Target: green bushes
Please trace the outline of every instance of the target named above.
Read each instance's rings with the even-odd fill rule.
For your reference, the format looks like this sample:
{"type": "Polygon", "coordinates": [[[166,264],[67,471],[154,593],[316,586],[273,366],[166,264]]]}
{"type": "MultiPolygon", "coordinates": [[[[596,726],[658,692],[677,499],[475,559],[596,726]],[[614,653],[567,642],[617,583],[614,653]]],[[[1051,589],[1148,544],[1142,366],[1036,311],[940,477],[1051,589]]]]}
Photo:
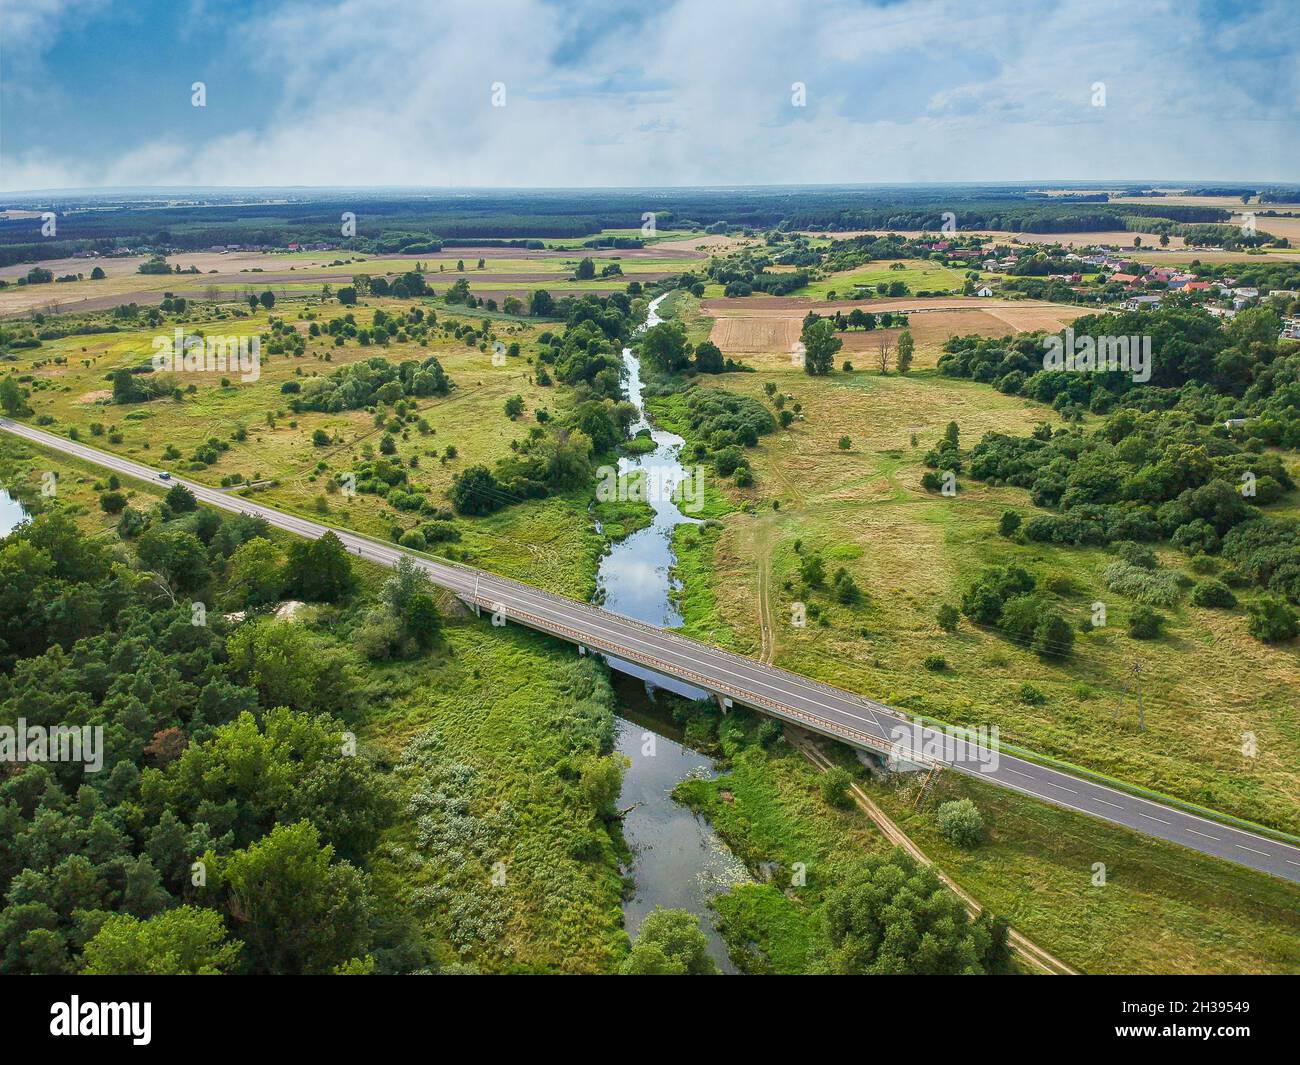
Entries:
{"type": "Polygon", "coordinates": [[[1264,595],[1247,605],[1247,611],[1249,616],[1248,629],[1251,635],[1265,643],[1276,643],[1296,637],[1298,630],[1297,615],[1280,596],[1264,595]]]}
{"type": "Polygon", "coordinates": [[[1205,580],[1197,583],[1192,590],[1191,599],[1194,605],[1201,607],[1230,609],[1236,606],[1237,602],[1236,598],[1228,587],[1220,580],[1205,580]]]}
{"type": "Polygon", "coordinates": [[[1016,566],[987,568],[970,584],[962,596],[962,612],[976,624],[996,626],[1007,635],[1047,659],[1065,659],[1073,651],[1074,633],[1067,621],[1041,596],[1033,594],[1037,581],[1026,571],[1016,566]]]}
{"type": "Polygon", "coordinates": [[[936,810],[936,818],[940,831],[948,841],[956,846],[966,849],[972,848],[982,842],[984,830],[983,818],[975,804],[969,799],[961,799],[944,803],[936,810]]]}
{"type": "Polygon", "coordinates": [[[1177,604],[1182,594],[1178,574],[1172,571],[1149,569],[1120,560],[1109,564],[1103,572],[1103,579],[1108,589],[1148,605],[1172,607],[1177,604]]]}
{"type": "Polygon", "coordinates": [[[1160,636],[1165,622],[1165,618],[1149,607],[1143,606],[1135,609],[1130,617],[1128,627],[1128,636],[1137,639],[1154,639],[1160,636]]]}

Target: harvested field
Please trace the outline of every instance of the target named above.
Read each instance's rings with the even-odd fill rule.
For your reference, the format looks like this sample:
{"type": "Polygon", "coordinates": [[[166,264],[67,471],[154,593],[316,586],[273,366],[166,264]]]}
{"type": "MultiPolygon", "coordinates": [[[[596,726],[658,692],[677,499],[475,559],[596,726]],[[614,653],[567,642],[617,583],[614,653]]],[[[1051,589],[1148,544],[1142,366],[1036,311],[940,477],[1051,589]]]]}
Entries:
{"type": "MultiPolygon", "coordinates": [[[[988,337],[1001,337],[1022,331],[1062,329],[1081,312],[1079,308],[1034,304],[991,308],[952,309],[912,312],[908,326],[916,343],[914,366],[919,369],[935,365],[944,342],[952,336],[972,334],[988,337]]],[[[727,355],[741,358],[756,366],[784,364],[799,338],[803,315],[718,317],[709,338],[727,355]]],[[[878,329],[873,331],[851,330],[840,334],[843,344],[842,352],[872,356],[878,349],[881,337],[885,337],[895,344],[902,329],[878,329]]],[[[854,358],[855,363],[870,364],[860,358],[854,358]]]]}

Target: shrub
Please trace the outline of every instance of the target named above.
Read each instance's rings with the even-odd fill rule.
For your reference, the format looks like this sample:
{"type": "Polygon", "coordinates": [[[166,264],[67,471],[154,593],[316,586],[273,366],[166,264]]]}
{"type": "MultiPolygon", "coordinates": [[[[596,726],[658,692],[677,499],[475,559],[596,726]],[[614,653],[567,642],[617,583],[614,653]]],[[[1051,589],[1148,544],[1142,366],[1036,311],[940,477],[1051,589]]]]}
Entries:
{"type": "Polygon", "coordinates": [[[1200,607],[1229,609],[1236,606],[1237,602],[1236,598],[1226,584],[1218,580],[1205,580],[1199,582],[1194,586],[1191,597],[1193,604],[1200,607]]]}
{"type": "Polygon", "coordinates": [[[1129,618],[1128,632],[1129,636],[1136,639],[1151,639],[1158,638],[1161,633],[1165,621],[1164,617],[1149,607],[1143,606],[1137,608],[1129,618]]]}
{"type": "Polygon", "coordinates": [[[943,803],[937,810],[936,817],[941,833],[953,844],[962,848],[972,848],[982,842],[984,830],[983,818],[975,804],[969,798],[943,803]]]}
{"type": "Polygon", "coordinates": [[[1020,528],[1022,519],[1020,515],[1016,512],[1011,510],[1007,510],[1003,512],[999,521],[999,533],[1005,537],[1010,537],[1020,528]]]}
{"type": "Polygon", "coordinates": [[[822,777],[820,783],[820,788],[823,799],[830,805],[837,807],[845,807],[848,803],[849,788],[852,782],[852,777],[846,769],[836,766],[827,771],[822,777]]]}
{"type": "Polygon", "coordinates": [[[108,514],[119,514],[125,509],[127,502],[125,495],[123,493],[115,491],[109,491],[102,494],[99,501],[102,510],[108,514]]]}
{"type": "Polygon", "coordinates": [[[1108,565],[1102,576],[1108,589],[1146,604],[1162,606],[1173,606],[1180,600],[1181,592],[1177,573],[1143,568],[1124,561],[1117,561],[1108,565]]]}
{"type": "Polygon", "coordinates": [[[925,669],[934,672],[940,672],[945,671],[948,667],[945,657],[937,654],[926,655],[922,660],[922,664],[925,669]]]}
{"type": "Polygon", "coordinates": [[[1248,630],[1252,636],[1266,643],[1280,642],[1296,636],[1298,630],[1296,614],[1280,596],[1272,595],[1264,595],[1247,605],[1249,617],[1248,630]]]}
{"type": "Polygon", "coordinates": [[[941,629],[950,633],[956,631],[960,615],[956,608],[949,604],[941,604],[936,613],[936,619],[941,629]]]}

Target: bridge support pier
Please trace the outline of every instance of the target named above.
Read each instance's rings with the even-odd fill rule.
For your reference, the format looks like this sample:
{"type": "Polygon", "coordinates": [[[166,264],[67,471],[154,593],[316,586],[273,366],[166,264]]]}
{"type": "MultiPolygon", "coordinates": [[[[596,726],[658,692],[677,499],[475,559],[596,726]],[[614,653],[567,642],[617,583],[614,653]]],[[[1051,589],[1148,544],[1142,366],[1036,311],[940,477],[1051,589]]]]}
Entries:
{"type": "Polygon", "coordinates": [[[715,692],[714,697],[721,711],[725,716],[733,705],[732,700],[715,692]]]}

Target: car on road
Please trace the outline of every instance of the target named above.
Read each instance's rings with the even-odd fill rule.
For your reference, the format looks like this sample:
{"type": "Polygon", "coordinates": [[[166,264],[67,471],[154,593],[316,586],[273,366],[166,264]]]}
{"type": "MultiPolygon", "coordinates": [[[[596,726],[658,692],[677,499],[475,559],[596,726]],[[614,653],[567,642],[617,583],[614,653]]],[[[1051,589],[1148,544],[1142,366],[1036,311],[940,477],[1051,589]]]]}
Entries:
{"type": "Polygon", "coordinates": [[[159,475],[160,480],[167,481],[171,479],[171,474],[168,472],[164,472],[159,475]]]}

